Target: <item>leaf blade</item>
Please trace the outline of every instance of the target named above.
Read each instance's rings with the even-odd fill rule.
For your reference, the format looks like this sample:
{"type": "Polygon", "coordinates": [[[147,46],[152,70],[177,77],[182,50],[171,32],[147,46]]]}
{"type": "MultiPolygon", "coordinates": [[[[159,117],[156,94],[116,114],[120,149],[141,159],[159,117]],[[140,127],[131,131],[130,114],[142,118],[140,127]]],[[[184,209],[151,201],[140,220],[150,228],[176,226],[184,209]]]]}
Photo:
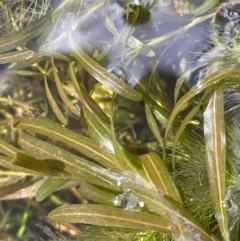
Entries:
{"type": "Polygon", "coordinates": [[[180,203],[182,202],[181,199],[180,195],[166,167],[160,157],[156,153],[152,152],[146,154],[139,157],[142,162],[144,169],[147,174],[147,175],[154,184],[156,187],[157,191],[163,193],[168,196],[172,197],[172,198],[180,203]]]}
{"type": "Polygon", "coordinates": [[[165,138],[166,140],[171,126],[174,120],[181,110],[183,110],[187,105],[190,100],[195,96],[203,91],[210,86],[218,84],[223,79],[235,76],[240,75],[240,70],[237,68],[231,70],[227,69],[223,69],[213,73],[206,77],[200,84],[193,87],[182,97],[180,98],[174,107],[168,119],[168,121],[165,132],[165,138]]]}
{"type": "Polygon", "coordinates": [[[100,65],[90,57],[82,50],[78,47],[74,39],[72,32],[70,32],[70,34],[69,38],[73,56],[75,57],[77,61],[81,64],[83,68],[87,70],[92,76],[118,94],[128,99],[135,101],[140,101],[142,98],[141,94],[137,91],[133,89],[122,80],[113,74],[108,72],[107,70],[100,65]]]}
{"type": "Polygon", "coordinates": [[[67,125],[68,123],[66,118],[61,111],[55,100],[52,95],[48,85],[46,75],[45,78],[44,76],[45,80],[45,82],[44,80],[45,86],[46,94],[50,105],[54,113],[58,119],[62,124],[67,125]]]}
{"type": "Polygon", "coordinates": [[[226,207],[224,207],[224,200],[226,192],[225,184],[226,180],[226,139],[225,126],[224,113],[223,90],[223,86],[221,86],[216,90],[215,90],[211,96],[204,112],[204,137],[205,141],[206,161],[207,168],[210,188],[212,196],[213,203],[217,217],[217,220],[224,240],[230,240],[227,219],[228,221],[226,207]]]}
{"type": "MultiPolygon", "coordinates": [[[[36,158],[41,160],[48,159],[54,159],[55,161],[59,161],[63,163],[64,167],[64,171],[66,171],[69,175],[66,176],[67,179],[82,179],[96,185],[102,186],[106,187],[110,189],[119,189],[115,185],[117,174],[109,171],[110,170],[106,169],[99,165],[70,153],[61,148],[54,146],[46,142],[44,142],[36,138],[30,136],[26,134],[21,134],[19,137],[19,142],[23,149],[27,150],[30,154],[36,158]]],[[[53,175],[58,175],[54,171],[53,175]]]]}
{"type": "Polygon", "coordinates": [[[39,134],[41,134],[57,140],[68,145],[87,156],[97,161],[102,164],[110,167],[115,165],[115,158],[113,154],[108,153],[106,149],[102,147],[99,147],[99,145],[89,138],[82,136],[76,134],[76,133],[65,128],[60,125],[59,124],[48,119],[20,119],[16,128],[29,130],[39,134]]]}
{"type": "Polygon", "coordinates": [[[154,118],[153,114],[152,114],[150,106],[147,104],[145,104],[145,110],[147,122],[149,127],[157,140],[163,149],[163,142],[162,137],[160,133],[159,128],[157,125],[157,123],[154,118]]]}
{"type": "Polygon", "coordinates": [[[56,190],[60,187],[67,183],[69,181],[65,179],[59,179],[51,178],[51,177],[46,180],[42,184],[37,191],[35,197],[38,202],[40,202],[42,201],[49,196],[56,190]]]}
{"type": "MultiPolygon", "coordinates": [[[[119,228],[130,228],[134,229],[155,230],[165,232],[169,232],[169,225],[173,225],[168,220],[157,216],[146,213],[130,211],[114,207],[110,207],[106,205],[99,205],[73,205],[65,206],[58,208],[54,210],[49,213],[48,218],[52,221],[62,222],[65,221],[77,223],[83,223],[97,225],[118,227],[119,228]]],[[[172,232],[178,233],[178,229],[174,226],[172,232]]]]}

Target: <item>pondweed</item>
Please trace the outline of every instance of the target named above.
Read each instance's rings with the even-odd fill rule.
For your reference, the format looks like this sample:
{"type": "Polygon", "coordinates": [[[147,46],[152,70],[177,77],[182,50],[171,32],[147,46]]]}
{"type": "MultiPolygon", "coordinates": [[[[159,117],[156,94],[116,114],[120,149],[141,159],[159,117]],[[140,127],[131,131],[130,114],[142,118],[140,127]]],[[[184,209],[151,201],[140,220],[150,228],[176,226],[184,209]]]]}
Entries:
{"type": "MultiPolygon", "coordinates": [[[[190,241],[239,240],[239,130],[238,115],[239,75],[240,6],[235,0],[228,3],[210,0],[192,2],[184,0],[184,11],[180,9],[179,1],[93,1],[75,0],[54,2],[36,0],[32,1],[2,2],[3,18],[12,30],[6,30],[0,40],[0,62],[6,64],[2,67],[0,92],[1,118],[0,163],[1,167],[0,196],[5,211],[1,225],[4,235],[14,235],[20,238],[32,238],[34,231],[26,231],[27,222],[33,219],[31,209],[39,207],[47,209],[48,215],[43,222],[60,223],[62,228],[67,227],[72,239],[81,240],[179,240],[190,241]],[[204,49],[204,53],[196,54],[198,48],[188,48],[182,43],[202,25],[204,44],[209,43],[204,49]],[[22,224],[13,222],[13,208],[3,200],[28,198],[25,208],[18,217],[22,224]],[[65,189],[57,196],[53,192],[65,189]],[[23,19],[29,15],[31,20],[23,19]],[[37,20],[38,15],[45,15],[37,20]],[[73,201],[73,194],[78,201],[73,201]],[[191,6],[192,12],[186,7],[191,6]]],[[[67,240],[64,234],[53,234],[47,227],[42,227],[46,235],[55,240],[67,240]]],[[[192,36],[191,42],[199,42],[192,36]]]]}

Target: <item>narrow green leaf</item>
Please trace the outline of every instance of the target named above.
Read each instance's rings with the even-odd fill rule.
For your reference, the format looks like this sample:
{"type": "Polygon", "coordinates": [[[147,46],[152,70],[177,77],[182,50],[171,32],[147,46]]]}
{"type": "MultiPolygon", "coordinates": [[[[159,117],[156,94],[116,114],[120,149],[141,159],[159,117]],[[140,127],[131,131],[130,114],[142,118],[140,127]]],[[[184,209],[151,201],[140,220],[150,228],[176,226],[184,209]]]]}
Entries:
{"type": "Polygon", "coordinates": [[[197,113],[199,110],[201,106],[203,98],[200,99],[202,100],[199,100],[197,105],[188,113],[182,122],[175,135],[173,140],[172,151],[172,163],[174,170],[175,168],[175,154],[177,147],[177,146],[179,139],[184,131],[187,125],[197,113]]]}
{"type": "Polygon", "coordinates": [[[0,155],[0,166],[8,169],[12,171],[20,172],[25,173],[27,174],[25,175],[39,175],[39,173],[28,169],[26,168],[21,167],[17,166],[12,163],[13,162],[13,158],[12,157],[8,157],[0,155]]]}
{"type": "Polygon", "coordinates": [[[113,145],[115,154],[118,161],[122,167],[126,168],[128,161],[127,159],[126,161],[126,157],[122,147],[119,143],[116,137],[114,129],[113,120],[113,106],[115,95],[114,93],[112,99],[111,103],[111,107],[110,120],[111,118],[110,131],[111,137],[113,141],[113,145]]]}
{"type": "Polygon", "coordinates": [[[65,166],[64,163],[54,159],[48,160],[39,160],[32,157],[23,153],[19,152],[18,152],[13,162],[13,164],[35,171],[45,174],[48,176],[57,176],[69,178],[69,174],[65,171],[64,170],[65,166]]]}
{"type": "MultiPolygon", "coordinates": [[[[53,74],[54,78],[57,88],[59,94],[62,100],[73,114],[77,116],[79,116],[79,113],[77,109],[76,109],[68,98],[65,92],[61,81],[58,75],[58,71],[56,67],[55,66],[54,58],[53,54],[53,50],[54,46],[53,45],[53,41],[51,43],[51,61],[53,70],[53,74]]],[[[52,36],[52,41],[53,39],[53,36],[54,34],[62,16],[64,12],[63,10],[62,12],[57,19],[55,24],[54,25],[52,36]]]]}
{"type": "Polygon", "coordinates": [[[54,113],[60,122],[64,124],[65,125],[67,125],[67,120],[63,114],[62,113],[56,102],[53,97],[48,86],[47,79],[45,75],[45,88],[47,97],[50,105],[54,113]]]}
{"type": "Polygon", "coordinates": [[[51,178],[51,177],[44,181],[44,182],[38,189],[35,197],[38,202],[42,201],[49,196],[60,187],[67,183],[69,181],[65,179],[61,179],[51,178]]]}
{"type": "Polygon", "coordinates": [[[194,16],[198,16],[202,14],[203,14],[216,6],[220,1],[218,0],[205,0],[204,3],[203,3],[197,8],[193,11],[194,16]]]}
{"type": "Polygon", "coordinates": [[[13,49],[19,46],[24,45],[29,41],[43,32],[44,28],[48,25],[51,18],[51,16],[53,13],[53,11],[52,11],[48,13],[43,17],[39,20],[35,22],[33,22],[28,26],[17,32],[7,36],[1,37],[0,42],[0,53],[5,52],[9,50],[13,49]]]}
{"type": "Polygon", "coordinates": [[[113,142],[111,137],[110,128],[109,124],[107,124],[102,121],[93,113],[86,107],[84,106],[82,106],[84,114],[88,127],[87,132],[90,137],[105,148],[106,149],[108,153],[112,153],[112,154],[116,153],[114,151],[113,142]]]}
{"type": "Polygon", "coordinates": [[[48,217],[51,221],[58,222],[65,222],[82,223],[95,225],[108,226],[122,228],[126,228],[146,230],[154,230],[164,232],[172,232],[178,234],[179,230],[170,222],[166,219],[158,216],[140,212],[134,211],[124,210],[119,208],[113,207],[106,205],[70,205],[57,208],[49,213],[48,217]]]}
{"type": "Polygon", "coordinates": [[[78,46],[74,39],[72,32],[71,31],[69,37],[71,49],[73,55],[76,59],[82,66],[87,71],[95,78],[100,82],[102,83],[118,94],[128,99],[135,101],[140,101],[142,97],[140,93],[133,89],[122,80],[113,74],[109,72],[90,57],[78,46]]]}
{"type": "Polygon", "coordinates": [[[17,128],[29,130],[49,137],[50,138],[60,141],[84,154],[85,155],[108,167],[116,165],[116,160],[113,154],[108,153],[106,149],[102,146],[95,142],[89,138],[79,135],[74,132],[67,129],[63,127],[57,123],[45,118],[46,119],[20,119],[17,128]]]}
{"type": "Polygon", "coordinates": [[[223,90],[223,86],[221,86],[212,93],[208,102],[205,110],[203,114],[204,118],[204,133],[206,156],[206,162],[208,174],[209,183],[212,196],[213,203],[215,208],[216,216],[221,232],[222,236],[224,240],[230,240],[228,226],[227,210],[226,209],[227,205],[224,201],[226,190],[225,186],[226,180],[226,137],[225,126],[224,111],[223,90]]]}
{"type": "MultiPolygon", "coordinates": [[[[190,22],[190,23],[181,28],[171,31],[163,35],[164,36],[157,37],[153,39],[149,40],[149,43],[148,41],[147,46],[155,46],[160,44],[168,40],[177,36],[178,37],[179,37],[191,28],[198,24],[207,20],[208,19],[212,18],[214,16],[214,12],[213,14],[209,14],[205,16],[196,18],[191,21],[190,22]]],[[[181,18],[180,21],[182,20],[181,18]]],[[[184,20],[185,22],[185,19],[184,20]]]]}
{"type": "Polygon", "coordinates": [[[147,154],[146,154],[139,157],[143,165],[143,167],[148,177],[152,182],[155,186],[157,191],[169,196],[180,203],[182,202],[181,199],[180,195],[172,179],[170,174],[167,169],[160,157],[160,156],[155,153],[156,152],[152,152],[147,154]]]}
{"type": "Polygon", "coordinates": [[[86,182],[82,182],[79,188],[80,193],[87,199],[95,202],[100,204],[104,204],[112,206],[114,205],[114,200],[116,196],[116,193],[112,193],[109,191],[105,191],[101,189],[86,182]]]}
{"type": "Polygon", "coordinates": [[[235,76],[240,75],[240,69],[236,68],[231,70],[225,69],[221,69],[209,75],[200,83],[191,88],[183,97],[182,96],[178,102],[177,102],[172,111],[167,124],[165,132],[165,138],[166,140],[171,126],[173,122],[176,117],[180,112],[182,110],[187,106],[189,101],[208,87],[214,85],[218,84],[223,79],[235,76]]]}
{"type": "Polygon", "coordinates": [[[167,119],[169,118],[169,114],[162,106],[158,105],[156,101],[147,94],[146,93],[144,90],[139,87],[138,90],[142,95],[145,103],[149,105],[150,107],[156,111],[165,118],[167,119]]]}
{"type": "Polygon", "coordinates": [[[86,105],[96,116],[100,117],[101,120],[108,124],[110,124],[110,120],[108,116],[103,111],[97,103],[87,92],[83,87],[84,86],[80,85],[80,89],[84,99],[86,101],[86,105]]]}
{"type": "Polygon", "coordinates": [[[124,169],[126,168],[127,164],[126,156],[124,154],[123,149],[119,143],[116,137],[114,130],[113,124],[111,124],[111,134],[113,142],[114,151],[116,156],[116,158],[120,164],[123,168],[124,169]]]}
{"type": "Polygon", "coordinates": [[[74,63],[73,61],[69,63],[69,68],[68,68],[71,81],[74,86],[74,87],[76,91],[76,92],[81,100],[82,102],[83,100],[83,98],[82,93],[80,88],[80,84],[78,78],[77,78],[74,66],[75,66],[75,61],[74,63]]]}
{"type": "MultiPolygon", "coordinates": [[[[110,129],[110,125],[102,121],[102,119],[98,118],[98,115],[97,115],[88,108],[88,103],[86,106],[82,106],[82,108],[84,113],[85,121],[86,119],[88,130],[87,128],[88,135],[98,143],[100,143],[106,150],[106,152],[110,153],[115,154],[114,145],[114,140],[112,140],[110,129]]],[[[85,104],[85,100],[87,94],[88,95],[84,89],[79,85],[78,84],[78,88],[81,93],[80,94],[85,104]]],[[[120,168],[124,167],[121,164],[121,160],[118,159],[119,163],[118,167],[120,168]]],[[[109,123],[110,121],[108,117],[109,123]]],[[[73,79],[75,78],[74,76],[73,79]]]]}
{"type": "MultiPolygon", "coordinates": [[[[44,79],[45,74],[34,71],[26,70],[20,70],[15,72],[18,73],[16,74],[26,77],[33,77],[38,78],[38,77],[42,79],[43,77],[44,79]]],[[[52,75],[48,74],[46,74],[47,79],[54,79],[52,75]]]]}
{"type": "Polygon", "coordinates": [[[163,142],[162,137],[160,133],[159,128],[155,120],[153,115],[152,114],[151,109],[148,104],[145,104],[145,110],[147,122],[149,127],[157,140],[163,149],[163,142]]]}
{"type": "Polygon", "coordinates": [[[84,103],[88,109],[89,109],[94,113],[102,120],[108,124],[110,124],[110,120],[108,116],[106,114],[101,108],[98,104],[87,92],[78,80],[74,69],[74,62],[71,62],[69,65],[69,72],[71,80],[81,101],[84,102],[84,103]]]}
{"type": "MultiPolygon", "coordinates": [[[[135,50],[141,54],[148,57],[154,57],[155,55],[154,51],[148,46],[133,36],[130,36],[127,40],[127,45],[131,48],[135,50]]],[[[119,38],[124,38],[127,34],[126,32],[130,31],[125,27],[121,34],[118,31],[115,27],[113,22],[105,13],[105,25],[109,32],[110,32],[114,35],[115,39],[115,40],[119,38]]]]}
{"type": "Polygon", "coordinates": [[[7,70],[5,71],[8,72],[13,72],[13,73],[18,70],[20,71],[25,68],[37,63],[38,63],[46,58],[47,57],[41,56],[43,55],[36,53],[38,54],[34,54],[33,57],[27,59],[21,62],[18,62],[16,63],[7,70]]]}
{"type": "Polygon", "coordinates": [[[5,141],[0,139],[0,153],[1,153],[9,157],[13,157],[17,154],[16,153],[20,151],[20,149],[19,149],[5,141]]]}
{"type": "Polygon", "coordinates": [[[189,78],[192,71],[188,70],[190,71],[186,71],[177,81],[176,86],[175,84],[174,95],[174,100],[176,104],[178,97],[181,87],[185,81],[189,78]]]}
{"type": "Polygon", "coordinates": [[[19,46],[23,46],[24,45],[29,41],[42,33],[43,33],[44,29],[48,26],[51,21],[55,20],[59,15],[61,13],[69,6],[73,3],[73,0],[69,0],[68,2],[65,1],[61,2],[57,8],[49,12],[43,17],[37,21],[33,22],[26,27],[19,31],[9,35],[0,38],[0,53],[13,49],[19,46]]]}
{"type": "Polygon", "coordinates": [[[73,114],[77,116],[79,116],[79,112],[78,111],[71,102],[68,98],[65,91],[64,90],[62,83],[58,75],[58,72],[55,66],[53,56],[51,56],[51,58],[53,70],[54,79],[57,87],[58,92],[62,100],[73,114]]]}
{"type": "Polygon", "coordinates": [[[13,52],[0,54],[0,64],[3,64],[10,63],[18,61],[23,60],[29,57],[33,57],[31,56],[34,55],[34,52],[30,50],[27,50],[23,49],[25,50],[15,51],[13,52]]]}
{"type": "Polygon", "coordinates": [[[65,171],[70,174],[67,178],[70,179],[75,178],[73,179],[79,178],[85,180],[89,182],[97,185],[104,186],[111,189],[117,189],[115,185],[116,179],[116,174],[109,171],[101,166],[77,156],[70,153],[58,147],[42,141],[34,137],[32,137],[26,134],[22,133],[19,137],[19,143],[23,149],[28,151],[33,156],[38,159],[53,159],[61,161],[65,166],[65,171]]]}

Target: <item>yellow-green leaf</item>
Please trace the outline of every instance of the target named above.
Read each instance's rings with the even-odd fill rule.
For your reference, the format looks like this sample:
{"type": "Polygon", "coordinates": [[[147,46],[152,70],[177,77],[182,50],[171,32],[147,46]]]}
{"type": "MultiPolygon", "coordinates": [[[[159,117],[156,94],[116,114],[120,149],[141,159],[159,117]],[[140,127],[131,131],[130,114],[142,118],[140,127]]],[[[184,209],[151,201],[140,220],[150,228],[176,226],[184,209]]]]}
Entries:
{"type": "Polygon", "coordinates": [[[148,104],[145,104],[145,109],[146,117],[149,127],[157,140],[163,149],[163,143],[162,136],[161,136],[159,128],[155,120],[153,115],[152,114],[151,109],[148,104]]]}
{"type": "Polygon", "coordinates": [[[229,233],[227,212],[226,208],[227,204],[224,205],[224,200],[226,193],[226,187],[225,189],[226,181],[226,141],[225,124],[224,113],[223,90],[223,86],[221,86],[213,92],[209,99],[208,103],[206,103],[206,108],[203,114],[204,118],[204,133],[206,156],[206,162],[208,174],[209,183],[212,196],[213,204],[215,209],[216,215],[217,220],[224,240],[230,240],[229,233]]]}
{"type": "Polygon", "coordinates": [[[62,162],[65,166],[64,170],[70,174],[65,178],[72,179],[83,179],[91,183],[109,188],[116,189],[115,184],[117,178],[115,173],[113,173],[99,165],[72,154],[65,150],[56,146],[50,144],[42,141],[34,137],[32,137],[26,134],[22,133],[19,137],[19,143],[23,149],[27,151],[34,157],[38,159],[54,159],[62,162]]]}
{"type": "Polygon", "coordinates": [[[73,205],[65,206],[57,208],[49,213],[48,217],[51,221],[58,222],[64,222],[81,223],[106,226],[122,228],[126,228],[146,230],[154,230],[164,232],[172,232],[178,234],[179,232],[178,228],[166,219],[165,218],[147,213],[141,213],[143,212],[124,210],[119,208],[113,207],[106,205],[83,205],[73,205]],[[170,227],[172,227],[170,231],[170,227]]]}
{"type": "Polygon", "coordinates": [[[175,135],[173,140],[172,151],[172,163],[174,170],[175,168],[175,154],[177,147],[177,146],[179,139],[184,131],[187,125],[197,113],[199,110],[202,103],[203,98],[201,98],[198,102],[198,104],[194,107],[193,108],[186,116],[182,122],[175,135]]]}
{"type": "Polygon", "coordinates": [[[98,143],[109,153],[114,154],[114,150],[112,138],[111,139],[110,125],[105,123],[100,119],[86,107],[84,106],[82,106],[84,114],[85,119],[87,123],[88,127],[87,131],[89,136],[98,143]]]}
{"type": "Polygon", "coordinates": [[[47,97],[50,105],[54,113],[60,122],[64,124],[65,125],[67,125],[67,120],[66,118],[61,111],[52,95],[48,86],[47,80],[45,75],[45,88],[47,97]]]}
{"type": "Polygon", "coordinates": [[[140,93],[133,89],[122,80],[113,74],[109,72],[103,67],[85,53],[77,44],[74,39],[72,32],[71,31],[69,37],[71,49],[73,55],[76,59],[82,66],[85,70],[89,72],[92,76],[105,85],[118,94],[128,99],[135,101],[139,101],[143,98],[142,97],[140,93]]]}
{"type": "Polygon", "coordinates": [[[144,171],[145,169],[146,174],[155,186],[157,191],[163,193],[168,196],[172,197],[172,198],[180,203],[182,202],[181,199],[180,195],[173,181],[169,172],[160,157],[160,156],[153,152],[146,154],[139,157],[143,165],[144,171]]]}
{"type": "Polygon", "coordinates": [[[20,151],[20,149],[19,149],[5,141],[0,139],[0,153],[5,154],[5,155],[10,157],[14,157],[16,153],[20,151]]]}
{"type": "Polygon", "coordinates": [[[50,176],[59,176],[68,178],[69,176],[69,174],[68,173],[64,171],[65,165],[61,162],[57,160],[53,159],[49,160],[43,160],[41,161],[23,153],[19,152],[18,152],[15,157],[13,164],[35,171],[42,173],[45,175],[50,176]]]}
{"type": "Polygon", "coordinates": [[[187,106],[189,101],[198,94],[200,93],[208,87],[214,85],[218,84],[220,81],[226,78],[231,77],[238,75],[240,75],[240,71],[239,68],[236,68],[231,70],[225,69],[218,70],[218,72],[215,72],[206,77],[202,82],[198,84],[193,87],[178,101],[174,107],[168,120],[168,121],[165,132],[165,138],[166,138],[169,132],[171,126],[174,120],[179,113],[187,106]]]}
{"type": "Polygon", "coordinates": [[[111,193],[110,190],[106,191],[99,188],[86,182],[82,182],[79,188],[80,193],[87,199],[95,202],[100,204],[104,204],[113,206],[114,204],[114,198],[116,197],[116,193],[111,193]]]}
{"type": "Polygon", "coordinates": [[[54,64],[54,60],[52,55],[51,58],[53,68],[53,72],[54,78],[57,88],[59,94],[62,100],[73,114],[77,116],[79,116],[79,112],[78,111],[71,102],[68,98],[65,92],[61,81],[58,75],[57,69],[56,68],[54,64]]]}
{"type": "Polygon", "coordinates": [[[39,175],[39,173],[28,169],[26,168],[21,167],[17,166],[12,163],[13,162],[13,158],[12,157],[8,157],[0,155],[0,166],[8,169],[12,171],[20,172],[25,173],[27,174],[25,175],[39,175]]]}
{"type": "Polygon", "coordinates": [[[109,154],[104,147],[95,142],[91,139],[81,135],[79,135],[74,132],[63,127],[59,124],[48,119],[32,119],[26,118],[28,119],[20,119],[17,128],[29,130],[49,137],[56,140],[60,141],[84,154],[85,155],[108,167],[114,166],[116,161],[114,155],[109,154]]]}
{"type": "Polygon", "coordinates": [[[38,189],[35,197],[38,202],[42,201],[43,200],[49,196],[60,187],[67,183],[69,181],[65,179],[61,179],[51,178],[51,177],[44,181],[44,182],[38,189]]]}
{"type": "Polygon", "coordinates": [[[205,0],[204,3],[203,3],[197,8],[193,11],[194,16],[198,16],[208,11],[217,5],[220,1],[218,0],[205,0]]]}
{"type": "Polygon", "coordinates": [[[86,107],[92,111],[94,113],[102,120],[107,123],[110,124],[110,120],[108,116],[106,114],[101,108],[98,104],[87,92],[81,84],[80,82],[79,84],[79,80],[76,75],[74,68],[74,62],[71,62],[69,65],[69,72],[71,80],[81,101],[82,103],[86,105],[86,107]]]}

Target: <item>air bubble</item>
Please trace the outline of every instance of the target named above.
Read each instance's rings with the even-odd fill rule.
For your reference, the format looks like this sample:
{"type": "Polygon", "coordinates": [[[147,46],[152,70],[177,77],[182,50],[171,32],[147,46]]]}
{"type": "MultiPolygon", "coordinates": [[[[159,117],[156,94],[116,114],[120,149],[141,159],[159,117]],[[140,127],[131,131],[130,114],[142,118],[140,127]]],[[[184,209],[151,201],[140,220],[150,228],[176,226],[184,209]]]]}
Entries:
{"type": "Polygon", "coordinates": [[[137,207],[138,205],[138,197],[131,193],[130,195],[126,196],[126,203],[125,208],[128,209],[132,209],[137,207]]]}
{"type": "Polygon", "coordinates": [[[222,206],[225,208],[227,208],[227,204],[224,200],[222,203],[222,206]]]}
{"type": "Polygon", "coordinates": [[[121,206],[125,206],[126,199],[124,195],[122,194],[121,194],[117,196],[113,199],[113,205],[117,207],[121,206]]]}
{"type": "Polygon", "coordinates": [[[175,228],[176,227],[172,224],[169,224],[167,227],[168,230],[173,231],[175,228]]]}
{"type": "Polygon", "coordinates": [[[144,206],[144,202],[140,201],[139,200],[139,205],[142,209],[144,206]]]}

